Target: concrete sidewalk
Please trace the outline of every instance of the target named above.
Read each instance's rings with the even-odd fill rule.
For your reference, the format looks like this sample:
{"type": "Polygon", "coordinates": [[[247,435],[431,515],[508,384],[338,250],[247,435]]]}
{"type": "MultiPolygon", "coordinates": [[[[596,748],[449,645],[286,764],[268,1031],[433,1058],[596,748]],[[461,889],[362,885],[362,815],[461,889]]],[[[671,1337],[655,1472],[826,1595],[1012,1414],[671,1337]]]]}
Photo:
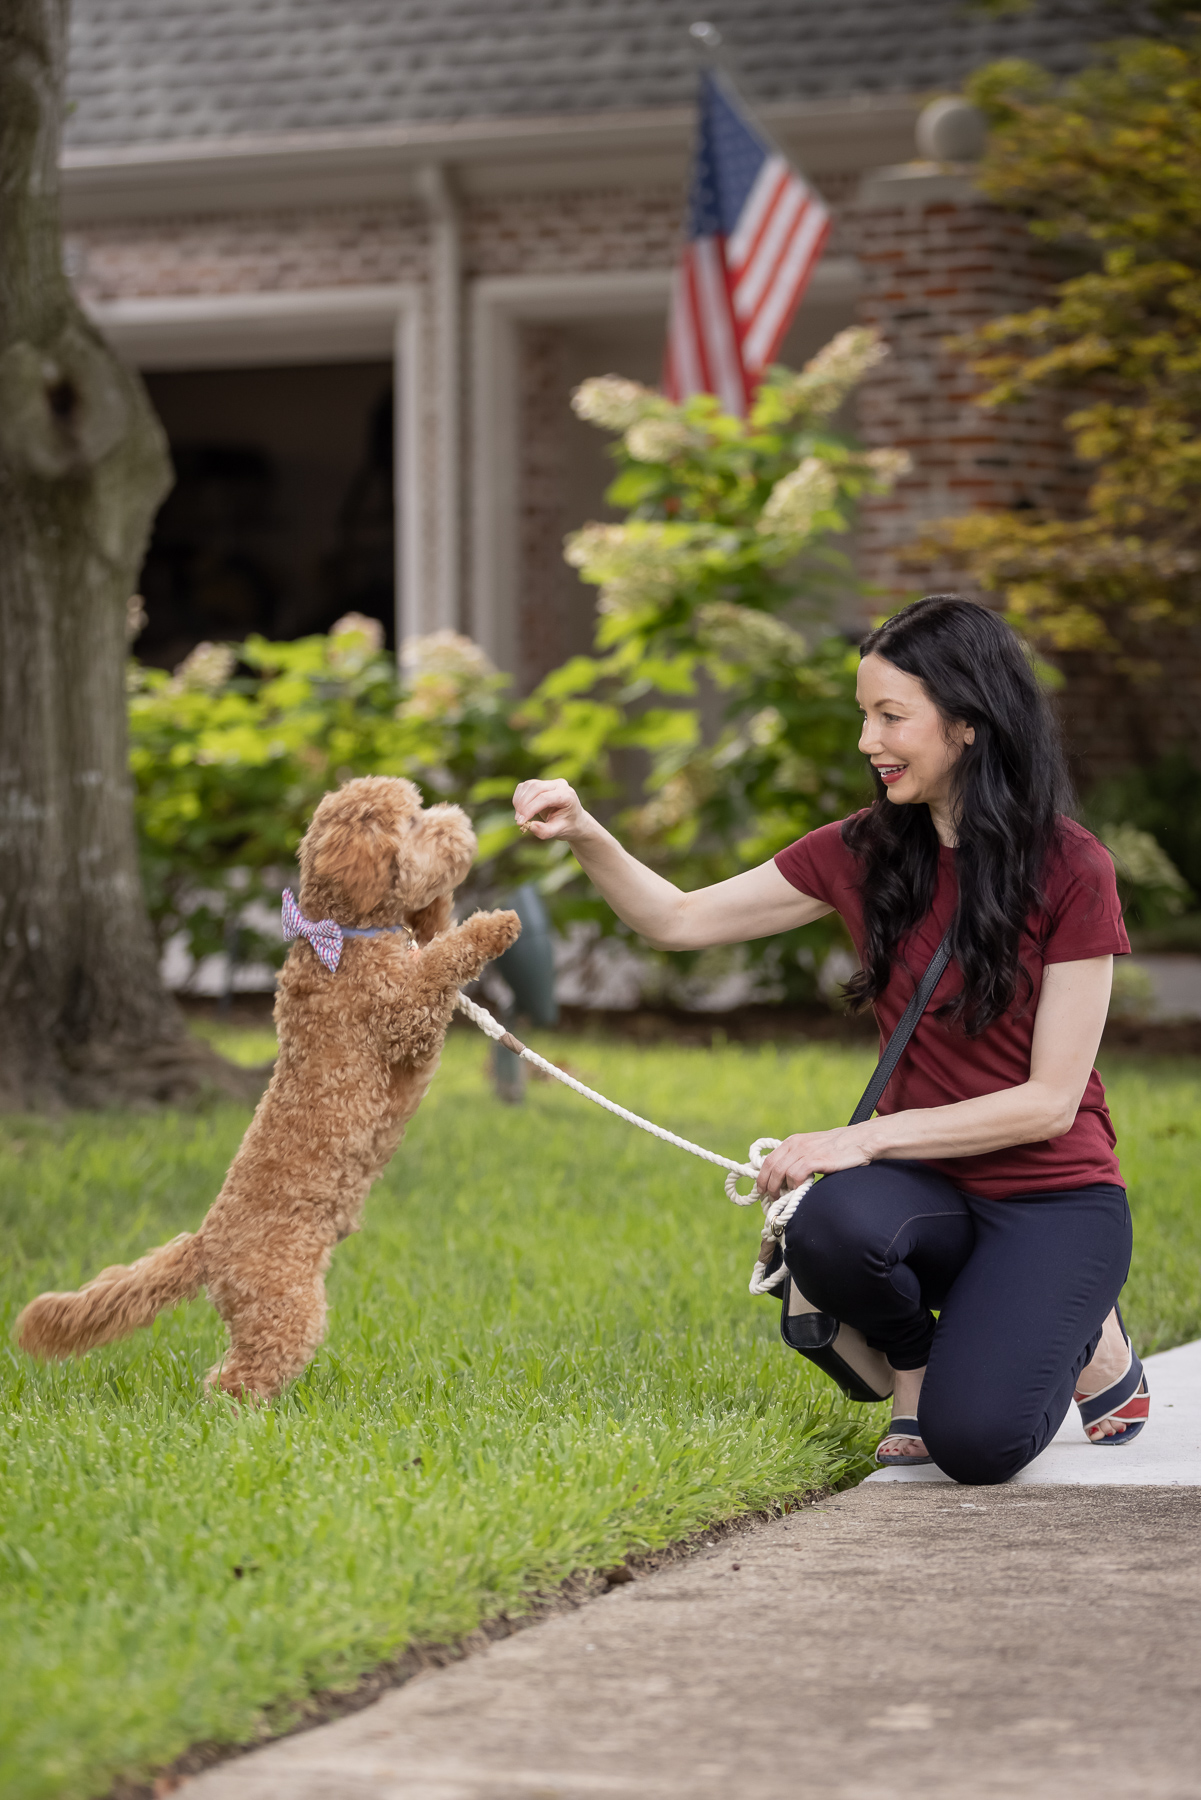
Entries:
{"type": "Polygon", "coordinates": [[[1167,1461],[1150,1446],[1173,1435],[1164,1418],[1188,1407],[1184,1450],[1201,1416],[1201,1345],[1147,1360],[1154,1398],[1145,1456],[1082,1447],[1094,1479],[1051,1474],[1001,1488],[973,1489],[913,1480],[875,1482],[742,1534],[390,1693],[366,1711],[228,1763],[187,1784],[188,1800],[581,1800],[600,1795],[652,1800],[971,1800],[1194,1800],[1201,1790],[1196,1737],[1201,1714],[1201,1460],[1167,1461]]]}
{"type": "MultiPolygon", "coordinates": [[[[1082,1485],[1157,1486],[1201,1486],[1201,1340],[1145,1359],[1152,1404],[1149,1422],[1133,1443],[1123,1446],[1093,1446],[1084,1438],[1076,1408],[1072,1408],[1052,1443],[1008,1485],[1012,1486],[1082,1485]]],[[[917,1482],[953,1486],[941,1471],[928,1465],[906,1469],[882,1470],[866,1478],[872,1483],[917,1482]]]]}

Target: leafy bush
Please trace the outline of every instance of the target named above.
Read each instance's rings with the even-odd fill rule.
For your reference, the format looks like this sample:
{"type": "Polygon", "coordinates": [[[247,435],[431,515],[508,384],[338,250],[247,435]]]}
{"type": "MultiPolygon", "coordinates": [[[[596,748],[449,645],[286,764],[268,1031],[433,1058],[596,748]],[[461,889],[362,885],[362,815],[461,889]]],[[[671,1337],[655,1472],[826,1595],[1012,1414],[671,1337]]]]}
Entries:
{"type": "Polygon", "coordinates": [[[1201,893],[1201,810],[1197,804],[1201,772],[1185,752],[1176,752],[1144,768],[1130,770],[1099,784],[1090,791],[1084,806],[1084,818],[1098,832],[1107,820],[1123,820],[1152,836],[1195,895],[1201,893]]]}
{"type": "Polygon", "coordinates": [[[323,793],[349,777],[370,773],[410,776],[429,797],[468,805],[480,836],[480,861],[499,881],[515,886],[540,859],[539,852],[499,827],[514,782],[537,770],[505,695],[506,682],[471,641],[446,631],[412,642],[399,673],[374,621],[350,614],[327,635],[274,644],[255,636],[236,648],[201,644],[173,676],[132,665],[129,719],[136,809],[148,903],[161,942],[182,929],[196,958],[230,947],[232,930],[240,930],[243,957],[279,961],[282,945],[243,924],[251,901],[277,902],[310,814],[323,793]]]}
{"type": "Polygon", "coordinates": [[[1191,897],[1187,883],[1152,835],[1128,822],[1116,825],[1109,823],[1102,825],[1098,833],[1113,857],[1119,890],[1128,921],[1138,924],[1156,925],[1181,915],[1191,897]]]}
{"type": "MultiPolygon", "coordinates": [[[[641,857],[688,888],[716,881],[767,858],[802,833],[849,812],[869,798],[854,692],[855,655],[827,624],[829,603],[853,582],[847,561],[827,541],[847,528],[859,497],[886,490],[909,466],[904,451],[860,451],[828,421],[884,349],[872,331],[841,332],[801,373],[773,369],[745,419],[725,414],[710,395],[676,405],[641,385],[612,376],[583,383],[574,400],[578,416],[621,435],[613,451],[620,470],[607,499],[629,511],[624,523],[587,525],[567,540],[566,558],[600,593],[595,657],[576,657],[547,677],[524,709],[539,728],[530,745],[552,773],[565,775],[593,799],[620,792],[616,752],[642,751],[646,798],[618,815],[614,825],[641,857]],[[721,722],[706,730],[706,712],[721,722]]],[[[775,992],[797,998],[814,992],[815,956],[841,937],[837,921],[751,947],[775,992]]]]}
{"type": "Polygon", "coordinates": [[[1054,287],[1047,304],[987,323],[969,341],[991,386],[982,399],[988,407],[1057,388],[1071,404],[1066,422],[1077,460],[1092,471],[1085,503],[1061,516],[1032,509],[973,514],[944,524],[935,538],[952,547],[981,586],[999,594],[1022,627],[1052,648],[1105,650],[1128,673],[1148,668],[1148,627],[1158,621],[1196,617],[1201,475],[1198,434],[1201,418],[1197,322],[1201,307],[1201,40],[1194,11],[1164,6],[1183,28],[1179,42],[1131,39],[1100,49],[1094,63],[1058,84],[1047,70],[1012,60],[987,66],[967,87],[994,127],[978,183],[989,198],[1024,215],[1034,236],[1070,256],[1076,270],[1054,287]]]}
{"type": "MultiPolygon", "coordinates": [[[[520,704],[471,641],[445,631],[409,644],[398,676],[374,622],[351,614],[323,638],[198,647],[174,675],[132,667],[130,700],[131,757],[149,906],[162,942],[181,929],[195,958],[232,947],[254,960],[278,958],[280,944],[245,928],[252,902],[278,899],[308,817],[321,794],[339,781],[368,772],[411,776],[428,795],[467,806],[481,840],[476,892],[494,894],[535,876],[560,927],[580,918],[623,932],[562,844],[540,846],[517,833],[508,802],[516,782],[538,773],[566,775],[599,807],[638,796],[613,822],[640,855],[689,888],[760,862],[812,827],[844,815],[870,795],[858,738],[853,652],[826,624],[831,598],[852,583],[848,562],[829,547],[864,492],[885,490],[909,464],[903,451],[859,451],[828,422],[863,374],[886,352],[871,331],[842,332],[800,373],[774,369],[745,420],[728,415],[707,395],[677,407],[652,390],[612,376],[584,383],[574,399],[578,414],[621,434],[610,501],[630,510],[626,523],[587,525],[568,540],[566,557],[600,592],[595,657],[574,657],[520,704]]],[[[842,934],[837,921],[752,947],[774,993],[812,996],[820,957],[842,934]]]]}

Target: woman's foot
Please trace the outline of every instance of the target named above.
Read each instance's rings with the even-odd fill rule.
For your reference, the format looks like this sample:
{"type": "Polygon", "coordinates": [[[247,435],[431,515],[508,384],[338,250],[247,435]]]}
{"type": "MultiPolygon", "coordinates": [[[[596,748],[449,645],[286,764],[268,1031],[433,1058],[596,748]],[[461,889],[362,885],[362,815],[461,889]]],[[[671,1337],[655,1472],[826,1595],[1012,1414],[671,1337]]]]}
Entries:
{"type": "Polygon", "coordinates": [[[1093,1357],[1077,1378],[1075,1396],[1088,1438],[1094,1443],[1134,1437],[1146,1421],[1149,1409],[1149,1397],[1146,1377],[1127,1337],[1115,1308],[1105,1321],[1101,1338],[1093,1357]]]}
{"type": "MultiPolygon", "coordinates": [[[[1120,1380],[1129,1365],[1131,1348],[1124,1333],[1115,1307],[1108,1316],[1103,1327],[1101,1339],[1092,1358],[1076,1379],[1076,1397],[1090,1397],[1100,1393],[1120,1380]]],[[[1090,1435],[1094,1437],[1121,1435],[1126,1428],[1119,1420],[1106,1419],[1098,1423],[1090,1435]]]]}
{"type": "Polygon", "coordinates": [[[925,1366],[916,1370],[898,1370],[894,1372],[893,1421],[888,1432],[877,1448],[874,1459],[881,1465],[909,1466],[931,1461],[924,1442],[916,1432],[918,1403],[925,1370],[925,1366]]]}

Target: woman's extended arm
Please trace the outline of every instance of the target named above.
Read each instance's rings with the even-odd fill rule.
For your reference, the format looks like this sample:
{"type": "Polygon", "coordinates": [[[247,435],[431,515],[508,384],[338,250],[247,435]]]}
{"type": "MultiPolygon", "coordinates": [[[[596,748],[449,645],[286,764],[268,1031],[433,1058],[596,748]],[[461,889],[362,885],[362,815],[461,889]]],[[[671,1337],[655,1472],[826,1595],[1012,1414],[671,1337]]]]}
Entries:
{"type": "Polygon", "coordinates": [[[1029,1080],[1015,1087],[939,1107],[879,1116],[853,1127],[790,1136],[766,1159],[758,1177],[759,1188],[774,1195],[795,1187],[814,1173],[827,1173],[881,1159],[963,1157],[1063,1136],[1074,1122],[1097,1051],[1108,1007],[1112,978],[1112,956],[1046,965],[1033,1034],[1029,1080]]]}
{"type": "Polygon", "coordinates": [[[561,839],[567,842],[586,873],[620,918],[657,948],[679,950],[743,942],[811,922],[833,910],[828,904],[800,893],[771,862],[709,887],[687,894],[637,861],[582,807],[574,791],[565,780],[529,780],[519,785],[513,797],[517,824],[542,840],[561,839]]]}

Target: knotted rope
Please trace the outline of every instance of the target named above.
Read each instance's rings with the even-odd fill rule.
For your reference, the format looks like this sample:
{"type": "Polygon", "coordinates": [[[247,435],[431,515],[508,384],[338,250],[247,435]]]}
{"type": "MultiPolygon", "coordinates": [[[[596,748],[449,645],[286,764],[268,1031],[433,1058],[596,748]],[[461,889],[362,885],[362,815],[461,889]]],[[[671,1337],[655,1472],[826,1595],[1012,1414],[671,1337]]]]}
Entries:
{"type": "Polygon", "coordinates": [[[552,1078],[620,1118],[664,1142],[726,1170],[725,1193],[734,1204],[745,1207],[757,1201],[762,1207],[764,1224],[760,1248],[748,1288],[752,1294],[770,1293],[782,1285],[787,1272],[781,1255],[777,1268],[767,1272],[784,1235],[785,1227],[813,1183],[812,1176],[799,1187],[773,1199],[755,1185],[744,1195],[736,1188],[739,1177],[745,1176],[755,1183],[765,1157],[780,1144],[780,1139],[761,1138],[751,1145],[746,1163],[740,1164],[685,1139],[624,1108],[579,1081],[523,1044],[484,1008],[460,993],[457,998],[457,1006],[483,1033],[552,1078]]]}

